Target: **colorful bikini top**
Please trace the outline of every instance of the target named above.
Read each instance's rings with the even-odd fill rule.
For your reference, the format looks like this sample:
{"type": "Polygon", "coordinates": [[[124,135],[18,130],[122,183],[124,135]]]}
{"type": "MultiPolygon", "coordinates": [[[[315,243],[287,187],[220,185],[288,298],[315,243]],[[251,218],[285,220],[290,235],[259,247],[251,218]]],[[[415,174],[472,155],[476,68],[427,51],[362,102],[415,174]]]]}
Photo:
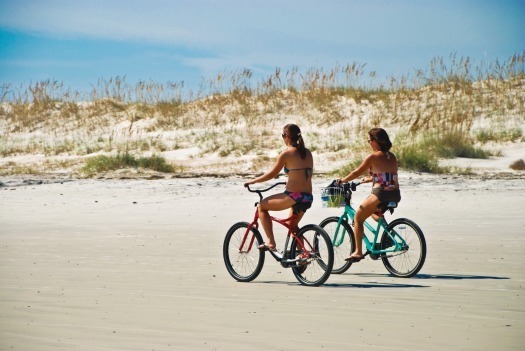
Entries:
{"type": "Polygon", "coordinates": [[[285,174],[287,174],[291,171],[303,170],[305,171],[305,175],[306,179],[307,179],[312,176],[313,172],[313,168],[307,167],[303,168],[299,168],[289,169],[285,167],[284,168],[283,170],[285,174]]]}
{"type": "Polygon", "coordinates": [[[370,174],[372,177],[374,186],[376,183],[380,185],[380,187],[384,189],[388,189],[392,190],[397,188],[398,180],[398,174],[396,173],[385,172],[379,173],[374,173],[370,170],[370,174]]]}

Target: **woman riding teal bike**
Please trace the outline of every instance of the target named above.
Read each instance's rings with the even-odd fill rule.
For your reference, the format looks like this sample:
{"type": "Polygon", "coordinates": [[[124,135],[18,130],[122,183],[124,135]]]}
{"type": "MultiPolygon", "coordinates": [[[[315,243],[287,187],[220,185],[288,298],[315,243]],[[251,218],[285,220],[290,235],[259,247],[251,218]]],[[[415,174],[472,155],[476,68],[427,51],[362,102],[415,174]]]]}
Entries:
{"type": "MultiPolygon", "coordinates": [[[[408,278],[418,273],[424,264],[426,256],[426,243],[424,235],[420,227],[412,220],[405,218],[398,218],[390,222],[385,219],[386,212],[392,213],[397,206],[397,201],[382,202],[378,207],[378,212],[374,221],[368,220],[364,222],[363,244],[367,248],[363,256],[368,256],[373,260],[381,260],[387,270],[394,276],[408,278]]],[[[334,261],[331,273],[341,274],[347,271],[354,261],[344,259],[348,254],[356,251],[356,243],[350,223],[354,222],[357,211],[353,208],[351,200],[352,194],[361,183],[351,183],[344,183],[340,186],[333,183],[328,187],[323,189],[321,193],[321,198],[326,207],[339,207],[344,204],[343,213],[338,217],[332,216],[323,220],[320,225],[327,233],[331,239],[334,253],[334,261]]]]}
{"type": "Polygon", "coordinates": [[[381,128],[372,128],[368,133],[368,142],[373,152],[364,159],[360,166],[351,172],[346,177],[337,180],[339,184],[349,182],[359,177],[368,171],[369,175],[361,180],[361,183],[369,182],[373,182],[371,195],[364,200],[356,212],[354,220],[355,250],[346,260],[353,262],[359,262],[364,256],[362,246],[363,240],[364,224],[365,220],[371,216],[377,221],[379,217],[374,213],[378,212],[378,206],[383,203],[392,202],[399,202],[401,199],[398,180],[398,164],[396,156],[390,151],[392,144],[386,131],[381,128]]]}

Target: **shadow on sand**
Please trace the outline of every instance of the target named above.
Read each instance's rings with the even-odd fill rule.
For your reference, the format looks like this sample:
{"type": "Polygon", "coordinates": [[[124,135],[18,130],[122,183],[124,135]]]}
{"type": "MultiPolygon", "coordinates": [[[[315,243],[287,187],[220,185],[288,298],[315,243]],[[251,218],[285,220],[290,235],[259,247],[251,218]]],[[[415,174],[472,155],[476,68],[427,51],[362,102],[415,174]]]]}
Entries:
{"type": "MultiPolygon", "coordinates": [[[[417,279],[442,280],[504,280],[511,279],[508,277],[489,276],[479,275],[473,275],[451,274],[418,274],[410,278],[405,278],[410,280],[417,279]]],[[[362,277],[376,278],[383,277],[395,277],[388,273],[383,274],[367,273],[357,273],[355,274],[348,274],[362,277]]],[[[406,279],[404,278],[398,278],[401,279],[406,279]]]]}
{"type": "Polygon", "coordinates": [[[435,275],[431,274],[419,274],[415,276],[414,275],[413,279],[430,279],[453,280],[488,280],[486,279],[493,280],[505,280],[511,278],[505,277],[490,276],[476,275],[472,275],[450,274],[439,274],[435,275]]]}
{"type": "MultiPolygon", "coordinates": [[[[511,278],[505,277],[471,275],[445,274],[440,274],[436,275],[430,274],[419,274],[410,278],[396,278],[403,282],[413,282],[419,280],[484,280],[488,279],[499,280],[505,280],[511,278]]],[[[319,287],[338,288],[418,288],[428,288],[428,285],[399,283],[379,282],[355,283],[331,283],[327,282],[319,287]]],[[[394,276],[389,274],[380,274],[358,273],[356,274],[343,274],[339,276],[343,276],[348,275],[350,280],[352,275],[367,278],[394,278],[394,276]]],[[[298,282],[288,281],[260,281],[256,283],[269,284],[298,285],[302,285],[298,282]]]]}
{"type": "MultiPolygon", "coordinates": [[[[429,286],[415,284],[388,283],[371,282],[367,283],[330,283],[329,281],[319,286],[319,288],[325,287],[332,288],[425,288],[429,286]]],[[[298,282],[288,281],[259,281],[254,283],[265,284],[271,284],[294,285],[302,285],[298,282]]]]}

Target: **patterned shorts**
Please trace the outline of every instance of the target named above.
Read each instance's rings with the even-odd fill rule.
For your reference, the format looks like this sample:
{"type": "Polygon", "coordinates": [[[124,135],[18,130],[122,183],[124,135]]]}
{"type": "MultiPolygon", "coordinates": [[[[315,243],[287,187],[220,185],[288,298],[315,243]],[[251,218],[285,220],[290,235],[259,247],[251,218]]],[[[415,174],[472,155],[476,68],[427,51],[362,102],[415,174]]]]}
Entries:
{"type": "Polygon", "coordinates": [[[302,212],[304,212],[311,207],[313,200],[313,196],[311,193],[303,192],[292,192],[286,191],[283,193],[287,195],[291,198],[296,202],[292,207],[294,213],[296,214],[302,212]]]}

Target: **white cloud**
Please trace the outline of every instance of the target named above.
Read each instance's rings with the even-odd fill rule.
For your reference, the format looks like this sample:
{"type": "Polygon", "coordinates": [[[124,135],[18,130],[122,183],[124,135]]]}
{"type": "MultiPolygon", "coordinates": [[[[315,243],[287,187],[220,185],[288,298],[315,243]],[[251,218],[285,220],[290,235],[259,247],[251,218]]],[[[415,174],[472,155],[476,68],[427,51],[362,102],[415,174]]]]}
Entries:
{"type": "Polygon", "coordinates": [[[472,23],[468,5],[423,1],[365,1],[265,0],[105,0],[2,0],[0,10],[0,25],[11,28],[65,36],[83,35],[93,37],[126,40],[145,40],[171,44],[212,47],[234,47],[238,45],[253,47],[260,45],[271,47],[272,43],[281,43],[290,40],[320,42],[355,45],[378,44],[382,45],[439,40],[451,40],[458,41],[484,30],[476,27],[479,23],[472,23]],[[459,26],[461,31],[455,33],[455,38],[450,35],[459,26]],[[464,30],[468,23],[470,33],[464,30]]]}
{"type": "Polygon", "coordinates": [[[515,15],[509,22],[506,18],[513,15],[511,10],[502,11],[498,1],[491,0],[475,7],[476,1],[453,1],[375,0],[167,0],[0,0],[0,28],[52,37],[78,39],[104,39],[113,41],[154,44],[176,56],[176,61],[200,70],[204,76],[229,68],[248,68],[262,72],[279,67],[310,67],[314,65],[332,67],[337,63],[360,62],[368,63],[370,69],[377,70],[373,63],[387,64],[392,69],[405,68],[408,63],[428,61],[433,57],[458,52],[462,55],[471,55],[473,51],[488,52],[490,57],[508,41],[505,48],[513,48],[512,38],[523,32],[515,15]],[[462,49],[471,50],[463,54],[462,49]]]}
{"type": "MultiPolygon", "coordinates": [[[[133,40],[238,51],[261,47],[268,50],[307,49],[308,44],[318,45],[322,43],[339,46],[396,45],[401,42],[423,38],[425,33],[435,31],[438,24],[442,33],[447,33],[447,28],[435,12],[433,7],[401,4],[393,5],[389,1],[369,2],[363,1],[263,0],[221,0],[181,0],[177,1],[159,0],[114,0],[110,1],[96,0],[87,1],[45,0],[3,0],[0,16],[0,25],[15,29],[68,37],[81,36],[122,40],[133,40]],[[409,16],[399,18],[404,13],[409,16]]],[[[457,24],[448,18],[448,27],[457,24]]]]}

